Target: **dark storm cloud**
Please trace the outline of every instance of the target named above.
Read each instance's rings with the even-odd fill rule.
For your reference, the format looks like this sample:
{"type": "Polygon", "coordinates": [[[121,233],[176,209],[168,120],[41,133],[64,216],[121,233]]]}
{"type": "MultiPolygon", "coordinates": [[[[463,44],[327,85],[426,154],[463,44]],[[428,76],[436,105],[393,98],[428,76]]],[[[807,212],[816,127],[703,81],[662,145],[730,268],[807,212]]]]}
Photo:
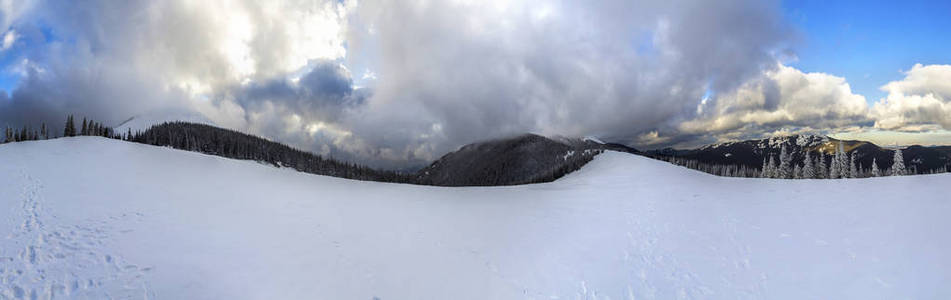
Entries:
{"type": "Polygon", "coordinates": [[[673,128],[682,121],[693,118],[700,99],[707,90],[730,90],[776,66],[773,52],[786,50],[795,37],[779,15],[777,1],[662,1],[652,2],[606,1],[578,3],[540,1],[514,4],[499,10],[487,1],[466,5],[432,2],[397,5],[383,0],[360,7],[357,27],[373,26],[375,33],[350,33],[352,47],[373,43],[380,58],[379,79],[372,101],[384,102],[362,112],[358,122],[347,123],[355,135],[382,142],[385,135],[391,139],[377,145],[409,153],[421,147],[438,154],[471,141],[529,131],[547,134],[590,135],[627,140],[653,130],[673,128]],[[385,131],[386,124],[400,124],[401,131],[385,131]],[[547,6],[552,11],[548,17],[536,17],[547,6]]]}
{"type": "Polygon", "coordinates": [[[237,90],[237,102],[244,107],[252,107],[265,102],[275,105],[286,106],[289,110],[303,114],[317,113],[323,121],[336,118],[343,109],[360,105],[364,102],[369,93],[365,90],[355,90],[349,72],[337,62],[330,60],[316,60],[311,63],[312,69],[295,81],[285,78],[280,78],[251,83],[237,90]]]}

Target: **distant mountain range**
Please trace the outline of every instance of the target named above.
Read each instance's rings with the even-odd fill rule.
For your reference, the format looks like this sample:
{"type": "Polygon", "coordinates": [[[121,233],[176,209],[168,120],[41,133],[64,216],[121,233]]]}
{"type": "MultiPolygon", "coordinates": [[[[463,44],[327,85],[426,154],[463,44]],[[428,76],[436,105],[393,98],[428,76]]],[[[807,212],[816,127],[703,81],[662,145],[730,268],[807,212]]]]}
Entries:
{"type": "MultiPolygon", "coordinates": [[[[695,161],[706,164],[745,166],[749,168],[760,168],[769,155],[779,156],[782,146],[786,146],[787,150],[792,156],[793,164],[801,164],[807,152],[813,157],[820,154],[829,156],[833,155],[837,145],[841,142],[845,151],[851,154],[857,155],[856,162],[862,169],[869,169],[874,159],[880,168],[885,169],[892,165],[894,153],[893,149],[887,149],[866,141],[848,140],[840,140],[826,136],[808,135],[794,135],[788,136],[707,145],[696,149],[680,150],[670,148],[648,151],[648,155],[660,157],[673,157],[695,161]]],[[[951,146],[926,147],[922,146],[911,146],[902,149],[905,163],[909,170],[916,174],[921,174],[939,171],[947,171],[951,163],[951,146]]]]}
{"type": "MultiPolygon", "coordinates": [[[[163,122],[157,118],[142,116],[125,121],[119,128],[115,137],[139,143],[170,147],[238,159],[254,160],[309,173],[354,179],[442,186],[492,186],[550,182],[578,169],[604,150],[610,150],[647,156],[675,163],[706,172],[726,176],[758,177],[764,162],[771,156],[778,157],[784,146],[790,155],[792,165],[802,165],[806,154],[832,156],[840,142],[846,152],[855,156],[859,170],[869,170],[874,160],[882,171],[893,165],[894,151],[865,141],[840,140],[826,136],[808,135],[796,135],[707,145],[696,149],[679,150],[670,148],[643,152],[621,144],[603,142],[593,138],[544,137],[533,133],[473,143],[446,154],[429,165],[417,171],[404,172],[381,170],[327,158],[262,138],[208,124],[201,117],[182,116],[178,119],[193,117],[199,122],[185,121],[163,122]]],[[[913,174],[922,174],[951,171],[951,146],[913,146],[902,149],[907,170],[913,174]]]]}

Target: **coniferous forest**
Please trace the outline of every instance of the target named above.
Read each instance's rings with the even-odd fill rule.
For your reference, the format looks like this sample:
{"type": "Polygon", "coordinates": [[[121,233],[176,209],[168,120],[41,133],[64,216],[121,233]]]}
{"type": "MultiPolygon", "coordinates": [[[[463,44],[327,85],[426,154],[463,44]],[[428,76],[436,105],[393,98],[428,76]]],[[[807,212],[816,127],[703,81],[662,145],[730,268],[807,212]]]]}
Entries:
{"type": "Polygon", "coordinates": [[[2,143],[42,140],[51,139],[61,137],[86,136],[99,136],[108,138],[121,139],[122,136],[115,134],[111,127],[106,126],[99,122],[84,118],[82,119],[81,124],[77,124],[73,115],[66,116],[66,121],[62,129],[62,135],[58,134],[59,130],[48,127],[46,123],[41,123],[38,127],[24,126],[18,129],[9,127],[4,128],[4,138],[2,143]]]}
{"type": "Polygon", "coordinates": [[[393,171],[383,171],[355,164],[338,161],[255,136],[235,131],[202,124],[179,122],[169,122],[154,126],[143,132],[133,133],[127,132],[125,139],[134,142],[159,146],[166,146],[178,149],[203,153],[235,159],[261,161],[275,166],[292,168],[299,171],[314,174],[361,180],[388,182],[411,183],[414,177],[393,171]]]}

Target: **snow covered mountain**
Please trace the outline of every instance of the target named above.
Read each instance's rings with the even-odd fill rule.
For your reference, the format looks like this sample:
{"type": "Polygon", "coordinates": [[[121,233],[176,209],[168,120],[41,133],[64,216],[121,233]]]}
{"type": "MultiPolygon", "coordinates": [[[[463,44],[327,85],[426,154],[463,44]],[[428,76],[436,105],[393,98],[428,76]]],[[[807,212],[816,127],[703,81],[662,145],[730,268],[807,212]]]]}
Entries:
{"type": "MultiPolygon", "coordinates": [[[[756,168],[762,166],[764,158],[768,155],[778,156],[783,145],[791,155],[793,164],[801,164],[808,151],[813,158],[820,154],[831,156],[840,142],[843,144],[845,152],[858,154],[856,161],[863,168],[870,168],[874,159],[879,167],[887,167],[893,165],[893,150],[880,147],[870,142],[851,140],[840,140],[826,136],[806,135],[793,135],[762,139],[722,143],[707,145],[696,149],[684,150],[665,149],[648,152],[653,155],[688,159],[707,164],[724,165],[735,165],[756,168]]],[[[947,170],[951,165],[951,147],[932,147],[912,146],[903,149],[905,163],[914,173],[926,173],[938,170],[947,170]]]]}
{"type": "Polygon", "coordinates": [[[947,279],[951,277],[951,237],[944,230],[951,227],[951,204],[944,191],[951,174],[843,180],[778,180],[717,177],[634,155],[607,151],[577,171],[551,183],[518,186],[450,188],[357,181],[307,174],[257,163],[95,137],[78,137],[0,145],[0,298],[321,299],[593,299],[951,299],[947,279]]]}

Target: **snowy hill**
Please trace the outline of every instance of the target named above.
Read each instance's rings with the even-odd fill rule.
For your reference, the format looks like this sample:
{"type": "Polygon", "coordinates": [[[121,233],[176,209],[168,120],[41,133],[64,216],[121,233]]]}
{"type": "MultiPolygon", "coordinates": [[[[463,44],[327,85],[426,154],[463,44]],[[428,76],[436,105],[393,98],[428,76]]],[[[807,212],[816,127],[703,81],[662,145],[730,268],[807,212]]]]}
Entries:
{"type": "Polygon", "coordinates": [[[354,181],[306,174],[255,163],[93,137],[0,144],[0,298],[62,297],[77,298],[246,299],[705,299],[951,299],[951,268],[950,202],[945,190],[951,174],[843,180],[782,180],[715,177],[635,155],[607,151],[577,171],[551,183],[508,187],[446,188],[354,181]]]}

